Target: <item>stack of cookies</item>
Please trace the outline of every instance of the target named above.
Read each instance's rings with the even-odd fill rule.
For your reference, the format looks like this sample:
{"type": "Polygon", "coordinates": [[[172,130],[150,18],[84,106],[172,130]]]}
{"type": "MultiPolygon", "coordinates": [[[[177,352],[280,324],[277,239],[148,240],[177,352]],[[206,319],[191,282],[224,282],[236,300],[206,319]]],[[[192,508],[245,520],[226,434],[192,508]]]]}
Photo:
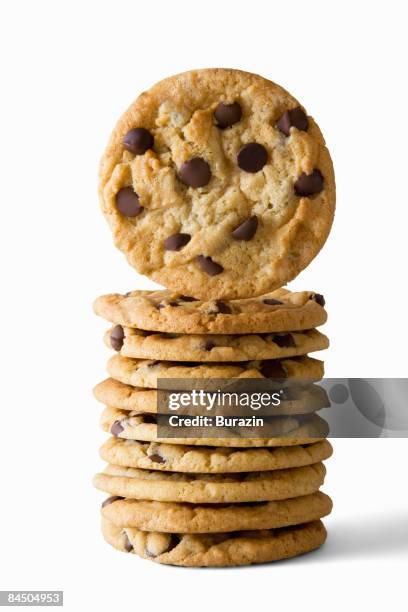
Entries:
{"type": "Polygon", "coordinates": [[[291,388],[292,394],[279,405],[279,434],[274,438],[159,438],[157,430],[157,387],[159,379],[278,378],[282,380],[319,381],[323,375],[323,363],[306,355],[328,347],[328,338],[315,328],[326,320],[322,296],[308,292],[292,293],[286,290],[279,290],[255,299],[205,302],[163,291],[101,296],[95,303],[95,311],[115,325],[105,335],[105,342],[118,353],[108,361],[109,378],[95,387],[95,397],[106,406],[101,419],[102,428],[113,435],[101,448],[101,457],[110,464],[94,480],[95,486],[110,495],[102,507],[104,537],[115,547],[162,563],[197,566],[257,563],[296,555],[319,546],[325,540],[325,530],[319,519],[331,511],[331,499],[319,491],[326,473],[322,461],[331,455],[330,443],[312,433],[301,417],[326,405],[323,391],[312,384],[291,388]]]}
{"type": "Polygon", "coordinates": [[[291,557],[315,549],[323,543],[327,534],[320,519],[331,511],[331,499],[319,490],[326,474],[322,461],[332,455],[324,423],[314,412],[326,406],[326,396],[316,384],[324,375],[323,363],[307,354],[327,348],[329,339],[316,328],[327,320],[323,296],[310,291],[294,292],[281,288],[312,260],[327,239],[334,213],[334,176],[329,154],[318,126],[286,91],[261,77],[236,70],[212,69],[188,72],[163,81],[137,99],[116,126],[101,165],[100,193],[102,209],[113,231],[115,242],[138,271],[167,286],[167,290],[104,295],[95,301],[95,312],[111,323],[104,342],[116,352],[108,362],[109,378],[95,387],[95,397],[105,405],[100,424],[111,436],[99,451],[108,466],[93,479],[96,487],[109,495],[102,507],[103,537],[116,548],[161,563],[185,566],[222,566],[258,563],[291,557]],[[251,436],[158,436],[158,389],[161,380],[190,381],[193,389],[207,379],[245,379],[278,380],[288,388],[272,418],[267,437],[254,429],[251,436]]]}

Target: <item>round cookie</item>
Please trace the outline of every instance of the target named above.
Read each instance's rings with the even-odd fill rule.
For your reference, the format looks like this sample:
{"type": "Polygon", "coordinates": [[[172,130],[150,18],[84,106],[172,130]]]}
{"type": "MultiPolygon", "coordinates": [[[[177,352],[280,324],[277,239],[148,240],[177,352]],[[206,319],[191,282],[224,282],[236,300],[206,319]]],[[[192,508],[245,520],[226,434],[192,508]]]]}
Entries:
{"type": "MultiPolygon", "coordinates": [[[[144,414],[134,414],[131,412],[124,412],[112,407],[107,406],[101,414],[100,422],[101,426],[104,431],[109,431],[112,435],[126,439],[145,440],[159,440],[158,434],[160,430],[158,423],[159,416],[150,413],[144,414]]],[[[264,424],[262,428],[255,429],[255,427],[250,430],[254,436],[259,436],[258,430],[266,436],[273,437],[289,436],[300,425],[297,418],[289,417],[275,417],[263,419],[264,424]]],[[[215,437],[228,436],[237,431],[234,427],[209,426],[200,428],[201,437],[210,437],[215,434],[215,437]]],[[[171,443],[173,439],[172,435],[166,436],[167,433],[177,432],[181,438],[185,435],[191,434],[192,428],[185,426],[178,426],[177,429],[168,429],[166,419],[162,419],[161,425],[164,439],[171,443]]]]}
{"type": "MultiPolygon", "coordinates": [[[[112,378],[108,378],[97,385],[93,390],[95,398],[102,403],[113,407],[119,410],[130,411],[135,414],[157,414],[158,396],[156,389],[146,389],[124,384],[112,378]]],[[[330,401],[324,388],[314,384],[305,386],[291,387],[289,397],[283,399],[278,406],[273,406],[273,415],[297,415],[308,414],[330,406],[330,401]]],[[[188,408],[189,414],[197,414],[197,408],[193,406],[188,408]]]]}
{"type": "Polygon", "coordinates": [[[149,442],[112,437],[106,441],[100,449],[100,457],[108,463],[120,466],[151,470],[185,472],[190,473],[227,473],[257,471],[268,471],[308,465],[328,459],[332,453],[331,444],[326,440],[300,446],[270,448],[242,449],[219,447],[203,448],[186,445],[177,445],[165,443],[149,442]]]}
{"type": "Polygon", "coordinates": [[[323,522],[317,521],[279,529],[210,534],[175,534],[143,531],[133,528],[121,528],[102,518],[102,532],[106,541],[120,551],[134,553],[146,559],[165,564],[192,567],[208,567],[239,566],[285,559],[309,552],[321,546],[325,540],[327,535],[323,522]]]}
{"type": "Polygon", "coordinates": [[[326,471],[323,463],[317,463],[312,465],[271,471],[224,474],[191,474],[145,470],[109,465],[94,477],[93,482],[95,487],[111,495],[134,499],[143,499],[155,501],[201,503],[230,503],[280,500],[315,493],[323,483],[326,471]]]}
{"type": "Polygon", "coordinates": [[[99,188],[101,208],[111,228],[116,246],[124,252],[129,262],[140,273],[173,290],[185,293],[191,291],[196,297],[233,298],[258,295],[282,286],[295,277],[317,254],[326,240],[332,224],[335,206],[335,187],[332,163],[320,129],[289,93],[274,83],[255,74],[229,69],[192,70],[161,81],[139,96],[117,123],[101,162],[99,188]]]}
{"type": "MultiPolygon", "coordinates": [[[[246,429],[246,433],[251,433],[251,437],[241,437],[239,428],[218,427],[215,429],[211,427],[200,429],[202,436],[193,438],[187,436],[192,430],[188,427],[178,427],[177,431],[182,437],[158,437],[157,416],[151,413],[135,415],[131,412],[126,412],[110,407],[106,407],[101,416],[100,423],[103,430],[121,439],[188,445],[234,447],[259,447],[288,446],[314,443],[327,437],[329,430],[327,422],[317,415],[296,416],[273,419],[272,423],[261,428],[246,429]],[[260,438],[259,435],[267,433],[271,435],[260,438]],[[207,437],[213,435],[215,430],[217,437],[207,437]],[[222,438],[221,434],[227,436],[222,438]],[[230,434],[234,433],[237,437],[230,434]]],[[[165,433],[169,432],[169,428],[163,428],[165,433]]]]}
{"type": "Polygon", "coordinates": [[[331,498],[319,491],[311,494],[286,500],[235,504],[192,505],[187,503],[157,502],[153,501],[123,499],[115,497],[108,498],[102,505],[101,513],[103,517],[118,527],[127,528],[135,528],[145,531],[155,531],[171,533],[214,533],[247,530],[279,528],[313,521],[328,515],[332,509],[332,503],[331,498]]]}
{"type": "Polygon", "coordinates": [[[321,380],[324,375],[324,365],[322,361],[307,356],[303,356],[279,360],[271,360],[229,363],[217,362],[203,365],[199,362],[174,362],[134,359],[123,357],[119,354],[111,357],[107,365],[107,371],[111,377],[123,383],[137,387],[156,388],[160,379],[191,379],[195,381],[202,379],[237,379],[242,378],[271,379],[282,380],[281,386],[288,386],[288,381],[296,380],[300,383],[304,382],[308,383],[321,380]]]}
{"type": "MultiPolygon", "coordinates": [[[[263,418],[263,425],[243,428],[236,426],[217,426],[199,427],[200,437],[194,438],[202,445],[215,446],[210,440],[219,440],[217,446],[244,446],[248,444],[235,442],[241,440],[259,440],[260,436],[270,441],[269,447],[274,439],[277,446],[286,446],[285,440],[296,439],[300,437],[307,437],[307,441],[295,443],[311,443],[328,435],[328,426],[326,421],[317,415],[305,415],[263,418]],[[225,440],[229,440],[229,444],[225,444],[225,440]],[[241,435],[244,431],[246,435],[241,435]]],[[[179,426],[175,429],[168,426],[167,422],[162,419],[161,428],[157,425],[158,416],[150,413],[144,414],[134,414],[130,412],[125,412],[112,407],[106,407],[101,416],[100,423],[103,430],[110,433],[116,437],[132,440],[162,442],[176,444],[200,444],[190,438],[192,431],[196,433],[199,429],[186,426],[179,426]],[[172,436],[176,432],[180,437],[172,436]],[[157,435],[162,432],[162,438],[157,435]]],[[[265,446],[260,443],[254,446],[265,446]]]]}
{"type": "Polygon", "coordinates": [[[201,301],[188,295],[182,295],[165,290],[155,291],[133,291],[126,294],[109,294],[97,298],[94,303],[94,310],[96,314],[117,325],[167,333],[200,334],[244,334],[286,332],[311,329],[324,324],[328,318],[324,307],[325,301],[322,295],[310,291],[294,292],[282,288],[257,298],[253,298],[224,301],[218,299],[209,301],[201,301]]]}
{"type": "Polygon", "coordinates": [[[277,334],[225,335],[180,335],[153,332],[116,325],[105,334],[104,339],[106,345],[120,352],[122,356],[131,358],[174,361],[194,361],[205,362],[244,361],[278,359],[307,354],[312,352],[326,349],[329,345],[328,337],[315,329],[298,332],[289,332],[277,334]]]}

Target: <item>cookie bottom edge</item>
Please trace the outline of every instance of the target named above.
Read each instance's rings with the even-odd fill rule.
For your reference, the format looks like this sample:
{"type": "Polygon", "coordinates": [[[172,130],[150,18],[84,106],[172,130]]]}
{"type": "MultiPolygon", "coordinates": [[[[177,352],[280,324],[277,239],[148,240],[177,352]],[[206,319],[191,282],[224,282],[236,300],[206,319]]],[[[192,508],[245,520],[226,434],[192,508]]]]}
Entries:
{"type": "Polygon", "coordinates": [[[317,549],[326,541],[327,530],[321,520],[278,529],[217,534],[169,534],[154,532],[145,532],[132,528],[121,529],[103,517],[102,522],[102,533],[105,541],[119,551],[133,553],[143,558],[162,564],[186,567],[231,567],[265,563],[292,558],[317,549]]]}

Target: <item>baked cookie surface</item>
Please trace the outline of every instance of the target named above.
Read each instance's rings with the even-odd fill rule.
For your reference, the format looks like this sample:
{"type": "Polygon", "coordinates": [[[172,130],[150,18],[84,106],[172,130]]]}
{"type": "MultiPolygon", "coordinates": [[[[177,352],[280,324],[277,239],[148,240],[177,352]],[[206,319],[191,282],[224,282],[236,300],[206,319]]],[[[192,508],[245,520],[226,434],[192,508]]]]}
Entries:
{"type": "Polygon", "coordinates": [[[279,528],[320,519],[330,513],[332,506],[331,498],[319,491],[308,495],[286,500],[235,504],[223,504],[199,505],[195,504],[124,499],[115,497],[108,498],[103,502],[101,512],[102,516],[119,527],[132,527],[146,531],[155,531],[173,533],[215,533],[246,530],[279,528]]]}
{"type": "Polygon", "coordinates": [[[270,471],[234,473],[224,474],[192,474],[173,472],[164,472],[109,465],[102,472],[95,475],[93,482],[95,487],[111,495],[135,499],[169,502],[210,503],[229,503],[282,500],[316,492],[324,482],[326,470],[322,463],[316,463],[311,465],[270,471]]]}
{"type": "Polygon", "coordinates": [[[319,128],[288,92],[272,82],[257,75],[231,69],[206,69],[187,72],[165,79],[140,95],[120,119],[113,132],[100,166],[100,203],[111,228],[116,246],[124,252],[130,264],[142,273],[172,290],[192,294],[196,297],[235,298],[259,295],[282,286],[297,275],[315,256],[323,245],[331,228],[335,205],[335,187],[332,163],[319,128]]]}
{"type": "MultiPolygon", "coordinates": [[[[156,389],[147,389],[122,383],[112,378],[108,378],[95,386],[93,391],[96,399],[103,404],[111,406],[117,410],[128,411],[134,414],[156,414],[158,406],[158,393],[156,389]]],[[[311,385],[291,387],[289,395],[283,397],[279,406],[274,406],[270,412],[274,415],[297,415],[308,414],[330,406],[330,401],[324,388],[311,383],[311,385]]],[[[189,414],[198,414],[200,410],[192,405],[189,409],[189,414]]],[[[232,412],[233,408],[225,410],[232,412]]]]}
{"type": "Polygon", "coordinates": [[[189,444],[194,445],[235,447],[248,446],[285,446],[312,443],[327,437],[329,430],[327,422],[317,414],[264,417],[262,425],[258,426],[250,424],[246,428],[227,424],[227,416],[225,426],[208,425],[197,428],[180,425],[176,427],[169,426],[167,421],[152,413],[136,413],[124,411],[108,406],[102,412],[100,420],[101,428],[114,436],[122,439],[155,442],[165,442],[175,444],[189,444]]]}
{"type": "Polygon", "coordinates": [[[296,332],[290,332],[269,334],[231,335],[213,334],[201,335],[171,334],[159,332],[151,332],[117,325],[107,331],[104,337],[105,344],[110,348],[120,352],[123,356],[132,358],[174,361],[197,361],[201,362],[246,361],[269,359],[276,359],[295,356],[326,349],[329,344],[328,337],[315,329],[296,332]]]}
{"type": "Polygon", "coordinates": [[[196,382],[202,379],[268,379],[282,381],[281,386],[289,386],[295,380],[302,384],[318,381],[324,377],[324,365],[322,361],[306,356],[302,356],[284,359],[243,362],[217,362],[204,364],[199,362],[178,362],[132,359],[117,354],[111,357],[107,364],[107,369],[110,376],[120,382],[137,387],[156,389],[161,379],[190,379],[196,382]]]}
{"type": "Polygon", "coordinates": [[[237,566],[268,562],[293,557],[314,550],[323,544],[326,538],[326,530],[321,520],[280,529],[211,534],[176,534],[142,531],[135,528],[121,528],[103,517],[102,522],[102,532],[106,541],[120,551],[134,553],[146,559],[165,564],[193,567],[210,567],[237,566]]]}
{"type": "Polygon", "coordinates": [[[108,294],[95,299],[94,306],[95,313],[113,323],[130,327],[167,333],[202,334],[250,334],[308,330],[324,324],[328,318],[324,308],[325,302],[323,295],[310,291],[293,292],[282,288],[257,298],[230,300],[199,300],[188,295],[176,294],[165,290],[153,291],[132,291],[126,294],[108,294]]]}
{"type": "Polygon", "coordinates": [[[100,457],[108,463],[124,467],[132,467],[142,469],[196,473],[226,473],[256,471],[267,471],[308,465],[322,461],[330,457],[332,453],[331,444],[326,440],[304,445],[285,447],[245,449],[222,447],[202,448],[189,445],[175,445],[170,443],[142,442],[137,440],[112,437],[105,442],[100,450],[100,457]]]}

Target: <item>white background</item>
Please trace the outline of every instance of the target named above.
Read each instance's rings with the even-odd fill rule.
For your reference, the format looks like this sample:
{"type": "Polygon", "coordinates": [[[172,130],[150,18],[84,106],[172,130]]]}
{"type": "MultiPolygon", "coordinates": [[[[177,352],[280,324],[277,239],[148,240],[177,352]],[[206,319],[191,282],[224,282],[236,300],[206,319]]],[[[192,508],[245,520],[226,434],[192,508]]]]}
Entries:
{"type": "Polygon", "coordinates": [[[338,208],[331,237],[319,257],[292,283],[292,287],[325,293],[330,320],[325,329],[332,342],[325,358],[327,376],[406,376],[407,273],[407,40],[404,2],[299,2],[146,0],[130,2],[18,2],[2,2],[1,29],[1,193],[2,332],[1,557],[0,589],[65,589],[66,610],[131,610],[146,607],[154,610],[261,609],[342,610],[346,607],[405,609],[408,538],[406,440],[336,440],[324,490],[333,496],[336,508],[327,522],[330,537],[323,550],[292,561],[232,570],[185,570],[153,564],[112,550],[99,535],[99,505],[103,496],[92,489],[90,478],[101,466],[97,450],[105,436],[98,429],[99,406],[91,396],[91,387],[104,377],[104,363],[109,354],[100,340],[106,325],[92,314],[91,302],[99,294],[152,286],[133,272],[112,244],[110,233],[98,208],[96,190],[98,161],[116,119],[140,92],[167,75],[192,68],[226,66],[257,72],[281,84],[296,96],[320,124],[335,162],[338,188],[338,208]]]}

